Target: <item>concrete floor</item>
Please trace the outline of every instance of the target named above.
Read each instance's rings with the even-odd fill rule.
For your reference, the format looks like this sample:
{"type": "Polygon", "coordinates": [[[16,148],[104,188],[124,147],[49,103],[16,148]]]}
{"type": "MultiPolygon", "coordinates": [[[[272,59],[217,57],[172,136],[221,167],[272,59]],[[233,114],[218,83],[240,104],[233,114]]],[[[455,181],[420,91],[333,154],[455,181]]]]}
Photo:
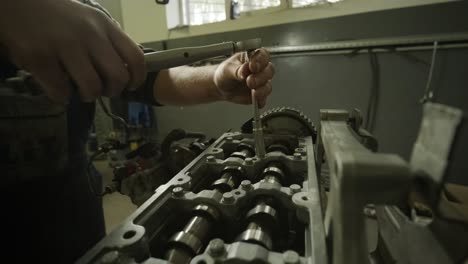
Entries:
{"type": "MultiPolygon", "coordinates": [[[[105,195],[103,198],[103,205],[106,228],[106,233],[110,234],[109,233],[116,227],[138,207],[131,203],[130,198],[117,192],[114,193],[105,195]]],[[[101,161],[97,161],[94,163],[98,171],[102,174],[103,178],[103,186],[105,186],[111,182],[113,177],[112,169],[108,165],[108,160],[103,160],[101,161]]]]}

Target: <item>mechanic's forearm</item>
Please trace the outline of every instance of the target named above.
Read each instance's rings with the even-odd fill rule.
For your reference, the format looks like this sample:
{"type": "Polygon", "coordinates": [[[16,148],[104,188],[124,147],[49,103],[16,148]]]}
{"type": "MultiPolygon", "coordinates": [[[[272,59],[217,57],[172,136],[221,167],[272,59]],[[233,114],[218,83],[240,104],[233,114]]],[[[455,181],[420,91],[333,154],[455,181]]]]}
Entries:
{"type": "Polygon", "coordinates": [[[186,66],[178,67],[160,71],[154,83],[154,94],[156,101],[164,105],[174,105],[178,106],[199,104],[212,102],[222,100],[222,97],[215,84],[213,78],[217,66],[212,66],[194,67],[186,66]]]}

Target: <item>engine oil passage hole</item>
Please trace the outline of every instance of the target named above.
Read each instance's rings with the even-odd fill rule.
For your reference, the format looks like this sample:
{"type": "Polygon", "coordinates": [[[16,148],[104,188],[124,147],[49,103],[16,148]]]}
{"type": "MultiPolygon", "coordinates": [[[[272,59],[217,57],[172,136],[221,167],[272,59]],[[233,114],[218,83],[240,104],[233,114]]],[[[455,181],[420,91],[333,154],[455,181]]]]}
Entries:
{"type": "Polygon", "coordinates": [[[236,191],[235,193],[236,195],[240,195],[242,193],[240,191],[236,191]]]}
{"type": "Polygon", "coordinates": [[[196,263],[198,264],[206,264],[208,263],[204,260],[201,260],[196,263]]]}
{"type": "Polygon", "coordinates": [[[125,232],[123,236],[124,239],[129,239],[135,236],[136,235],[136,231],[132,230],[125,232]]]}
{"type": "Polygon", "coordinates": [[[303,196],[302,199],[302,200],[307,201],[309,200],[307,196],[303,196]]]}
{"type": "Polygon", "coordinates": [[[179,178],[178,181],[183,181],[184,179],[183,178],[179,178]]]}

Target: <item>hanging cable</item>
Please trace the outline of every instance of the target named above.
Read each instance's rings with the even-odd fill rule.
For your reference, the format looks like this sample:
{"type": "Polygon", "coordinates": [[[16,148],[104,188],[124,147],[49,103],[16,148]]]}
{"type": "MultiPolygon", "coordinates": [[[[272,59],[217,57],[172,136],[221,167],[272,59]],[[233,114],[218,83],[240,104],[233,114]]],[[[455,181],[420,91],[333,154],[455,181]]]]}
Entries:
{"type": "MultiPolygon", "coordinates": [[[[123,146],[117,141],[111,141],[104,144],[99,147],[98,151],[93,154],[89,158],[86,168],[87,179],[90,190],[95,196],[100,197],[103,195],[103,192],[99,190],[96,190],[95,185],[97,184],[92,174],[92,170],[93,161],[100,155],[108,152],[113,149],[118,149],[123,146]]],[[[98,101],[101,107],[105,114],[111,118],[112,120],[116,121],[121,124],[124,128],[125,132],[126,141],[128,144],[129,132],[129,124],[121,117],[112,113],[107,107],[103,101],[102,97],[98,97],[98,101]]]]}
{"type": "Polygon", "coordinates": [[[437,50],[438,48],[438,43],[436,40],[433,44],[433,49],[431,61],[428,78],[427,80],[424,94],[420,101],[421,104],[432,101],[432,100],[434,96],[434,91],[431,87],[433,74],[435,66],[437,50]]]}
{"type": "Polygon", "coordinates": [[[130,126],[125,120],[125,119],[120,116],[114,114],[108,109],[103,100],[101,96],[100,98],[99,96],[98,101],[101,107],[105,114],[111,118],[112,120],[116,121],[122,125],[125,132],[125,139],[126,143],[128,143],[130,136],[130,126]]]}
{"type": "Polygon", "coordinates": [[[130,127],[129,126],[127,122],[121,117],[113,114],[107,107],[103,101],[102,97],[100,97],[99,96],[98,101],[102,109],[107,116],[123,125],[126,128],[130,127]]]}
{"type": "Polygon", "coordinates": [[[369,50],[369,58],[371,69],[371,89],[370,87],[368,102],[366,114],[365,125],[366,129],[370,132],[373,132],[375,126],[378,108],[380,97],[380,67],[377,54],[370,49],[369,50]]]}

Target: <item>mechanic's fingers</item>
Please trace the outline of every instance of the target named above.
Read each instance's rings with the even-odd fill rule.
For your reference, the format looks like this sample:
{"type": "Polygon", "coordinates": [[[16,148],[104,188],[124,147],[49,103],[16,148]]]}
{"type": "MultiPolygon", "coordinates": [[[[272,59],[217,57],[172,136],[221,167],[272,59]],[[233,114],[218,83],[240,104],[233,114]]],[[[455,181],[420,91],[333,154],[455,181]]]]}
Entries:
{"type": "Polygon", "coordinates": [[[275,72],[273,64],[270,61],[267,66],[264,69],[264,70],[258,73],[252,74],[247,78],[247,86],[251,89],[255,89],[264,85],[270,80],[273,78],[275,72]]]}
{"type": "Polygon", "coordinates": [[[265,48],[261,48],[256,50],[250,58],[249,66],[250,70],[252,73],[256,73],[260,72],[266,67],[267,67],[270,61],[270,56],[268,52],[265,48]]]}
{"type": "MultiPolygon", "coordinates": [[[[102,94],[108,96],[114,96],[118,95],[126,88],[129,83],[130,77],[129,73],[124,63],[120,57],[113,48],[108,48],[113,46],[109,43],[109,45],[102,45],[92,48],[92,52],[91,56],[94,64],[98,72],[102,79],[103,83],[103,88],[102,94]]],[[[95,42],[98,43],[107,43],[107,40],[102,42],[95,42]]]]}
{"type": "Polygon", "coordinates": [[[110,30],[109,37],[111,42],[119,55],[127,66],[127,69],[130,75],[130,80],[127,87],[131,90],[135,90],[143,84],[146,78],[146,68],[144,58],[144,53],[133,40],[114,25],[112,25],[114,29],[110,30]]]}
{"type": "Polygon", "coordinates": [[[262,101],[266,100],[266,99],[272,92],[272,85],[271,81],[268,81],[264,86],[260,87],[255,90],[256,92],[256,97],[259,102],[262,101]]]}
{"type": "Polygon", "coordinates": [[[250,69],[249,68],[249,64],[247,63],[245,63],[238,67],[235,73],[238,78],[238,80],[242,81],[246,80],[246,79],[251,73],[250,69]]]}
{"type": "Polygon", "coordinates": [[[78,48],[74,49],[67,49],[61,56],[62,62],[71,79],[74,81],[75,86],[77,86],[80,95],[83,101],[87,102],[91,102],[101,95],[102,89],[102,83],[94,67],[88,54],[83,50],[78,48]]]}
{"type": "Polygon", "coordinates": [[[60,103],[65,103],[70,95],[71,94],[72,84],[67,74],[62,67],[58,61],[48,61],[47,65],[41,65],[33,66],[30,71],[34,78],[40,85],[42,89],[49,98],[53,101],[60,103]]]}
{"type": "Polygon", "coordinates": [[[236,63],[228,62],[226,62],[222,64],[218,67],[225,67],[221,69],[224,75],[222,76],[226,76],[227,79],[231,80],[235,80],[241,82],[245,81],[248,76],[250,73],[249,66],[248,68],[248,63],[245,63],[240,65],[236,63]]]}

